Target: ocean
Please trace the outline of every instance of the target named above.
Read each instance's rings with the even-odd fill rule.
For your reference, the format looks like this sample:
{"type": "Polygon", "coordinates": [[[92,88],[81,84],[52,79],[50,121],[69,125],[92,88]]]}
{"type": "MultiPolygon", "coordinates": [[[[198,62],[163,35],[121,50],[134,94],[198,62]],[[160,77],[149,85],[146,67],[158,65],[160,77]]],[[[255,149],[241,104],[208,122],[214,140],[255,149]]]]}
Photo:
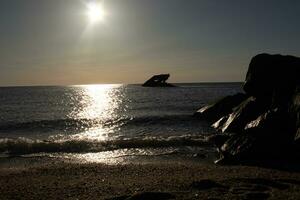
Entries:
{"type": "Polygon", "coordinates": [[[178,87],[166,88],[147,88],[136,85],[101,84],[97,85],[30,87],[0,87],[0,165],[16,165],[35,161],[44,162],[49,161],[53,162],[58,161],[83,163],[90,162],[94,163],[119,164],[131,162],[144,162],[178,160],[202,160],[213,159],[216,149],[205,141],[205,137],[216,132],[204,121],[194,118],[193,114],[197,109],[222,97],[241,92],[241,83],[194,83],[192,84],[177,84],[178,87]]]}

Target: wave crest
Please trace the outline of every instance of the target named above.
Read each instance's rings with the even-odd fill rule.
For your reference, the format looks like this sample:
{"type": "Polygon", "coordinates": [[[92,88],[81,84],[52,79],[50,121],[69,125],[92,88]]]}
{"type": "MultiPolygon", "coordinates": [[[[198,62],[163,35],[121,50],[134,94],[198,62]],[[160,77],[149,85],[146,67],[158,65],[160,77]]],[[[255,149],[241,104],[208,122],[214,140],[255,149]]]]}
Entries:
{"type": "Polygon", "coordinates": [[[6,138],[4,139],[0,139],[0,153],[8,155],[22,155],[38,153],[85,153],[107,151],[119,149],[142,148],[160,148],[169,147],[192,146],[205,146],[210,145],[206,139],[193,136],[178,136],[180,137],[156,138],[141,138],[118,140],[96,141],[73,140],[61,141],[49,141],[33,140],[25,138],[11,139],[6,138]]]}
{"type": "Polygon", "coordinates": [[[155,116],[133,117],[129,117],[110,119],[65,119],[45,120],[24,122],[14,123],[0,124],[0,131],[3,132],[26,131],[36,131],[40,132],[55,131],[80,131],[99,126],[104,127],[121,127],[132,126],[137,127],[135,126],[164,125],[169,125],[167,126],[176,125],[179,123],[184,124],[197,124],[202,123],[190,115],[168,115],[166,116],[155,116]]]}

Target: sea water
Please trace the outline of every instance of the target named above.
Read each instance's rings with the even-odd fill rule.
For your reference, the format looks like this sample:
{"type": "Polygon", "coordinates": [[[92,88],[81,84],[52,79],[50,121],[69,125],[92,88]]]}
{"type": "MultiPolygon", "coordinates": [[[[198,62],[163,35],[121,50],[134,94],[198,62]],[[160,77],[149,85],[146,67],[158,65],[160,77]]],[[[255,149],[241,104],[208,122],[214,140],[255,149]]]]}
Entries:
{"type": "Polygon", "coordinates": [[[31,158],[35,157],[76,162],[93,162],[116,163],[129,162],[133,160],[144,161],[153,159],[160,160],[173,158],[184,159],[199,157],[205,157],[216,150],[205,141],[205,137],[215,133],[206,122],[193,117],[193,113],[199,108],[224,96],[241,92],[241,83],[195,83],[193,84],[179,84],[175,87],[165,88],[146,88],[139,85],[106,84],[94,85],[68,86],[26,87],[0,87],[0,162],[7,162],[16,158],[31,158]]]}

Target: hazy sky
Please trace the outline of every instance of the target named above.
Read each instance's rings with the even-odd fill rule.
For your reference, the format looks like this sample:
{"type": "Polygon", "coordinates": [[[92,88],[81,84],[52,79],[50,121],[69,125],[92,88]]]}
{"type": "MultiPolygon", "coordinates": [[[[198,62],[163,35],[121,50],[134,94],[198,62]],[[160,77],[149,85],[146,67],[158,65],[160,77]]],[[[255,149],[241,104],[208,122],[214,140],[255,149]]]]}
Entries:
{"type": "Polygon", "coordinates": [[[153,74],[160,73],[171,73],[171,82],[237,81],[243,80],[251,57],[262,52],[289,54],[300,56],[300,0],[294,0],[160,0],[110,0],[102,1],[104,9],[107,14],[102,22],[91,25],[86,15],[88,1],[82,0],[0,0],[0,85],[56,85],[102,83],[140,83],[153,74]]]}

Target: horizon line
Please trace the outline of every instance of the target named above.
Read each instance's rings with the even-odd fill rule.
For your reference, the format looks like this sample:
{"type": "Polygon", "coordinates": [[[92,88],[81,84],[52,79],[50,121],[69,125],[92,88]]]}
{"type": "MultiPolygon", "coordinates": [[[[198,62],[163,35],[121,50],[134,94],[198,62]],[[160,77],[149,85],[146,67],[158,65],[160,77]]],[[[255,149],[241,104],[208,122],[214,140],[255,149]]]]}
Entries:
{"type": "MultiPolygon", "coordinates": [[[[75,84],[57,85],[46,85],[48,84],[42,85],[34,85],[36,84],[30,85],[0,85],[0,88],[20,87],[65,87],[80,86],[97,85],[141,85],[144,83],[90,83],[88,84],[75,84]]],[[[238,83],[242,83],[245,81],[209,81],[206,81],[202,82],[173,82],[170,84],[220,84],[225,83],[223,84],[238,83]]]]}

